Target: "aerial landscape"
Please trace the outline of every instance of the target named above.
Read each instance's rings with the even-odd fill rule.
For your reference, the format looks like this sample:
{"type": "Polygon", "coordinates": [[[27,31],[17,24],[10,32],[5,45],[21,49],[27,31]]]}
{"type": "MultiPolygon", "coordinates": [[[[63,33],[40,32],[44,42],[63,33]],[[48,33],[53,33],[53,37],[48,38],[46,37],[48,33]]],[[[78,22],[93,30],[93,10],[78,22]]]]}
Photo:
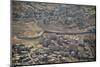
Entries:
{"type": "Polygon", "coordinates": [[[12,18],[11,25],[11,65],[15,67],[16,66],[34,65],[45,64],[55,64],[66,63],[85,62],[89,62],[96,61],[96,6],[90,5],[83,5],[67,4],[55,3],[37,2],[19,1],[14,0],[12,3],[11,10],[12,10],[11,14],[12,18]]]}

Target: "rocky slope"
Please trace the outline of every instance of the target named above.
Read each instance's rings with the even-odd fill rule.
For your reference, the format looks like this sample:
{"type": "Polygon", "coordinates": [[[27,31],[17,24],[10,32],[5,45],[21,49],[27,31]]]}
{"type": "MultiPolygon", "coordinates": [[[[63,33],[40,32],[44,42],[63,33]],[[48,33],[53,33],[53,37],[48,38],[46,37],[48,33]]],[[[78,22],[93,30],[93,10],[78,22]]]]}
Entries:
{"type": "Polygon", "coordinates": [[[12,47],[12,65],[29,65],[42,64],[61,63],[77,62],[90,61],[95,61],[96,59],[96,33],[96,20],[95,16],[96,16],[95,10],[96,8],[95,6],[83,5],[62,4],[50,3],[28,2],[22,1],[13,1],[12,4],[12,35],[11,39],[12,47]]]}

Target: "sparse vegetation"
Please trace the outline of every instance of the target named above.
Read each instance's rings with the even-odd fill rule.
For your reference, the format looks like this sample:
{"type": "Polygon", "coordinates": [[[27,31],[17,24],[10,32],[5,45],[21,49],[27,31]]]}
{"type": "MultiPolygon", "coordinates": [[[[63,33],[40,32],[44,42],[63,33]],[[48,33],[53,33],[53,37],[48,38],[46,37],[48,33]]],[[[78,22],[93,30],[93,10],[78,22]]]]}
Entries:
{"type": "Polygon", "coordinates": [[[38,64],[65,63],[74,62],[95,61],[96,57],[95,51],[96,49],[96,34],[95,36],[96,31],[95,24],[96,26],[95,17],[95,6],[76,5],[59,4],[45,3],[32,2],[18,1],[13,1],[12,4],[12,36],[11,40],[12,46],[12,56],[11,61],[12,59],[12,65],[33,65],[38,64]]]}

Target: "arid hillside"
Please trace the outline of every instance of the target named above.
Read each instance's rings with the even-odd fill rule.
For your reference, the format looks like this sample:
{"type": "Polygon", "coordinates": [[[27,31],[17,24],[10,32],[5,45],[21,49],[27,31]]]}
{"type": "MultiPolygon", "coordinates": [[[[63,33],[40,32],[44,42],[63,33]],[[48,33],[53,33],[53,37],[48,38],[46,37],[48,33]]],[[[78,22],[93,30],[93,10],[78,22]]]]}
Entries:
{"type": "Polygon", "coordinates": [[[12,65],[31,65],[42,64],[61,63],[78,62],[95,61],[96,59],[96,7],[91,5],[83,5],[65,4],[49,3],[37,2],[19,1],[12,1],[12,14],[11,12],[12,17],[12,21],[11,25],[12,31],[11,41],[12,51],[12,55],[11,62],[12,60],[12,65]]]}

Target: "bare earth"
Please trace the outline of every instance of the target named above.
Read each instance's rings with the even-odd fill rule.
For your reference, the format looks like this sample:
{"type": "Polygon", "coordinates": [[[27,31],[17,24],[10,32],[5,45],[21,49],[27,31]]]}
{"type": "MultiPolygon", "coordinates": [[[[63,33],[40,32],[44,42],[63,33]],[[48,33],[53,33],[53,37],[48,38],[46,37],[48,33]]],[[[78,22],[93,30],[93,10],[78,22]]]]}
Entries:
{"type": "Polygon", "coordinates": [[[96,12],[96,8],[95,6],[87,5],[77,5],[65,4],[47,3],[32,2],[18,1],[12,1],[12,34],[11,39],[12,51],[12,56],[11,60],[12,62],[12,66],[25,65],[47,64],[61,63],[78,62],[95,61],[96,59],[96,20],[95,16],[96,16],[95,10],[96,12]]]}

